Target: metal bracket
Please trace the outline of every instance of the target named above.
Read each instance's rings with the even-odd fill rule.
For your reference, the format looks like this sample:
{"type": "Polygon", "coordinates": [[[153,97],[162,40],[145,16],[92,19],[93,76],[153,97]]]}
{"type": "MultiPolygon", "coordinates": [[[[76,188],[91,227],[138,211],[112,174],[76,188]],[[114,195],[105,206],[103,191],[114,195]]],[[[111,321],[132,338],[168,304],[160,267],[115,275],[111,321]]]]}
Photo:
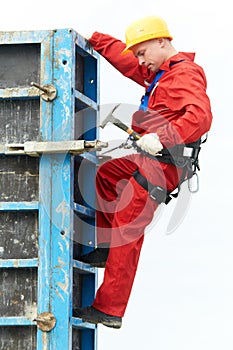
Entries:
{"type": "Polygon", "coordinates": [[[54,85],[50,84],[46,84],[42,86],[34,82],[31,82],[31,86],[33,86],[37,88],[42,91],[41,96],[41,98],[48,102],[48,101],[52,101],[56,98],[57,94],[57,91],[54,85]]]}
{"type": "Polygon", "coordinates": [[[0,154],[11,155],[20,155],[26,154],[32,156],[38,156],[41,154],[65,153],[80,154],[86,152],[98,151],[105,147],[108,147],[108,143],[97,140],[90,141],[82,140],[74,140],[72,141],[43,141],[39,142],[33,141],[28,141],[23,144],[10,144],[0,145],[0,154]]]}
{"type": "Polygon", "coordinates": [[[54,315],[52,313],[48,312],[43,312],[34,319],[34,322],[35,320],[39,329],[45,332],[49,332],[50,331],[55,327],[56,323],[56,319],[54,315]]]}

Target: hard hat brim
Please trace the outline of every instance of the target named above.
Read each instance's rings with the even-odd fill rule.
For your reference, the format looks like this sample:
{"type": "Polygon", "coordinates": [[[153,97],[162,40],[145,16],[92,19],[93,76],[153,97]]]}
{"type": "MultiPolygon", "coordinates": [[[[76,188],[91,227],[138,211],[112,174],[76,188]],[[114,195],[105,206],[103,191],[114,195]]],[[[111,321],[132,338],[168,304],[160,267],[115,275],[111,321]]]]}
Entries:
{"type": "Polygon", "coordinates": [[[130,48],[126,47],[121,53],[121,55],[126,55],[124,54],[132,53],[132,50],[130,48]]]}

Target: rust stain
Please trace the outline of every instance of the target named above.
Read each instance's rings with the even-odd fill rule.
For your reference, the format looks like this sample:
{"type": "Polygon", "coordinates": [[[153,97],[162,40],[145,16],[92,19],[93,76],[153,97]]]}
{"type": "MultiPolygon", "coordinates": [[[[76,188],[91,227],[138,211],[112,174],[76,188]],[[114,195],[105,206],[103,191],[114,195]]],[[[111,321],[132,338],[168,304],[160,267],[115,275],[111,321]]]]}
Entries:
{"type": "Polygon", "coordinates": [[[66,264],[59,256],[58,259],[59,264],[65,266],[66,264]]]}
{"type": "Polygon", "coordinates": [[[19,259],[14,259],[13,264],[13,265],[16,269],[19,265],[19,259]]]}
{"type": "Polygon", "coordinates": [[[62,243],[59,242],[58,244],[61,252],[64,253],[64,249],[62,243]]]}
{"type": "Polygon", "coordinates": [[[65,276],[65,283],[57,282],[57,284],[60,288],[65,294],[69,294],[68,293],[69,280],[67,276],[65,276]]]}
{"type": "Polygon", "coordinates": [[[43,346],[42,350],[48,350],[48,336],[46,332],[43,332],[42,335],[42,346],[43,346]]]}
{"type": "Polygon", "coordinates": [[[38,90],[36,88],[32,87],[28,88],[26,87],[24,88],[7,88],[3,90],[2,91],[1,97],[5,98],[9,98],[21,96],[21,95],[34,97],[39,96],[38,90]]]}
{"type": "Polygon", "coordinates": [[[64,297],[57,291],[59,290],[56,290],[56,295],[61,298],[63,302],[65,301],[64,297]]]}
{"type": "Polygon", "coordinates": [[[64,224],[65,218],[67,214],[69,209],[68,206],[68,205],[66,201],[62,201],[58,206],[56,209],[57,214],[58,213],[61,213],[62,215],[62,226],[64,226],[64,224]]]}

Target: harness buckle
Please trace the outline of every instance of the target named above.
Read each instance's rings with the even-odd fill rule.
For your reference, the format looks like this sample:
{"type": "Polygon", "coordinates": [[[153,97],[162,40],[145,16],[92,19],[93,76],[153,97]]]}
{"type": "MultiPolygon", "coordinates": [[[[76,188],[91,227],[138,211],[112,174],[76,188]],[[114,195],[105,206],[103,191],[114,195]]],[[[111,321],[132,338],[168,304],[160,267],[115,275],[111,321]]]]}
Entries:
{"type": "Polygon", "coordinates": [[[179,168],[184,168],[187,164],[188,162],[188,158],[184,157],[173,157],[175,158],[174,161],[175,165],[179,168]]]}
{"type": "Polygon", "coordinates": [[[159,186],[155,186],[151,189],[150,189],[149,193],[150,197],[158,203],[160,204],[166,201],[167,195],[167,191],[163,188],[159,186]]]}

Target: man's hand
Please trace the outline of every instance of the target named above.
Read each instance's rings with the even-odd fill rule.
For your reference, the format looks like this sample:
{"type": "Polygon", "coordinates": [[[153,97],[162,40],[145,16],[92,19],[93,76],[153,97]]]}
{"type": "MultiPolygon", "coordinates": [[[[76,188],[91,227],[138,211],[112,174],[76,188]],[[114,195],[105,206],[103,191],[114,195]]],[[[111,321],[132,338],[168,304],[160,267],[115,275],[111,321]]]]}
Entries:
{"type": "Polygon", "coordinates": [[[146,134],[139,139],[136,143],[138,147],[142,149],[144,151],[152,155],[155,155],[163,149],[163,147],[159,140],[159,138],[157,134],[155,133],[149,133],[151,134],[146,134]]]}

